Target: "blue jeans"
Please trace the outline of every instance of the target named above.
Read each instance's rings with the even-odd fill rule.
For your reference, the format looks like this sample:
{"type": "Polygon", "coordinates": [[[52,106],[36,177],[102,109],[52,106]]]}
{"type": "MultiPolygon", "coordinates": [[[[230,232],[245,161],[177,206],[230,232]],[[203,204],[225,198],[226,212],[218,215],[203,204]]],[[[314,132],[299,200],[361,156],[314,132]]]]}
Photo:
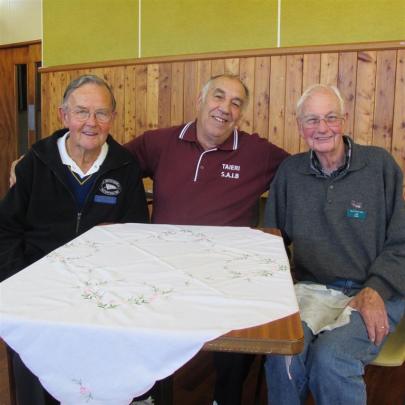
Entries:
{"type": "MultiPolygon", "coordinates": [[[[317,405],[366,405],[366,391],[363,377],[365,365],[369,363],[376,357],[382,346],[376,346],[369,339],[364,322],[359,312],[353,311],[350,319],[350,323],[330,331],[325,331],[316,336],[303,321],[304,337],[304,349],[300,354],[292,356],[272,355],[267,356],[265,366],[269,405],[295,405],[304,404],[310,389],[317,405]]],[[[404,314],[405,306],[405,300],[397,298],[385,302],[390,326],[390,332],[394,331],[395,327],[404,314]]],[[[349,280],[342,281],[327,287],[337,289],[349,296],[354,296],[360,290],[360,286],[349,280]]]]}

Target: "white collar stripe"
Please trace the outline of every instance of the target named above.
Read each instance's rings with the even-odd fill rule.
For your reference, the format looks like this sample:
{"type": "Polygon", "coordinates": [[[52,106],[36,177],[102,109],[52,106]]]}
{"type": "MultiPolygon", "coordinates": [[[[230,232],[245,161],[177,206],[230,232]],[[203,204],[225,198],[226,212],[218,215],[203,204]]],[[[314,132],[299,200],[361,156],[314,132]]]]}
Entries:
{"type": "Polygon", "coordinates": [[[238,131],[235,127],[234,130],[234,137],[233,150],[236,150],[238,147],[238,131]]]}
{"type": "MultiPolygon", "coordinates": [[[[179,135],[179,139],[184,139],[184,137],[188,129],[193,123],[195,121],[190,121],[184,126],[179,135]]],[[[234,128],[233,135],[234,133],[233,142],[233,150],[237,150],[238,148],[238,132],[237,128],[234,128]]]]}
{"type": "Polygon", "coordinates": [[[194,121],[191,121],[187,123],[183,128],[180,133],[179,138],[179,139],[183,139],[184,137],[186,132],[193,122],[194,121]]]}
{"type": "Polygon", "coordinates": [[[203,157],[206,153],[212,152],[217,150],[217,148],[213,148],[213,149],[206,150],[203,152],[201,154],[198,161],[195,172],[194,178],[194,182],[196,182],[198,177],[199,168],[200,168],[201,161],[203,157]]]}

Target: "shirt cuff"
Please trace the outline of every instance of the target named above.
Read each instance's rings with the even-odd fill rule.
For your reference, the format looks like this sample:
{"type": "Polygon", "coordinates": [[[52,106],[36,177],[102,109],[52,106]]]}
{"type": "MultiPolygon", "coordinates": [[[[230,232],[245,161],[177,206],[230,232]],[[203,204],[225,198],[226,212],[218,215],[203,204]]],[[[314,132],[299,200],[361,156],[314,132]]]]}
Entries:
{"type": "Polygon", "coordinates": [[[379,277],[374,275],[375,276],[370,277],[364,284],[365,287],[369,287],[377,291],[385,302],[387,300],[389,299],[394,295],[393,291],[390,286],[379,277]]]}

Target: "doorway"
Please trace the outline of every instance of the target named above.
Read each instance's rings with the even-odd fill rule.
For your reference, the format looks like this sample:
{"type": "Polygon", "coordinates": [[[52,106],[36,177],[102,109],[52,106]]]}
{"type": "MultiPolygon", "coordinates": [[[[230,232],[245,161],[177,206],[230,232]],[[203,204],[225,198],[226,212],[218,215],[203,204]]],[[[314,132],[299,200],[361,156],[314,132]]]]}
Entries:
{"type": "Polygon", "coordinates": [[[41,65],[41,41],[0,46],[0,199],[4,196],[8,189],[10,163],[22,154],[26,153],[30,147],[41,135],[40,130],[41,108],[40,75],[38,71],[41,65]]]}

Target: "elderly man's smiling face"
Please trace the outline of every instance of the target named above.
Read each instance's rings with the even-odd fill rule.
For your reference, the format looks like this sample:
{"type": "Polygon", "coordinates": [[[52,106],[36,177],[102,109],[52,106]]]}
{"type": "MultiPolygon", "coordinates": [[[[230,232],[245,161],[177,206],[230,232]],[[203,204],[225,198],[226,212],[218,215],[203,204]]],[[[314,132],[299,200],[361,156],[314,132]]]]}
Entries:
{"type": "Polygon", "coordinates": [[[324,89],[316,91],[309,96],[304,102],[301,115],[298,119],[298,123],[300,134],[306,142],[310,149],[312,149],[317,153],[318,157],[323,155],[344,153],[344,146],[342,136],[344,132],[344,117],[341,110],[339,100],[333,92],[324,89]]]}
{"type": "Polygon", "coordinates": [[[247,96],[244,88],[238,79],[227,77],[219,77],[213,80],[205,96],[201,95],[198,100],[197,131],[197,138],[201,145],[206,149],[213,148],[225,142],[227,138],[231,135],[234,129],[238,124],[242,116],[242,112],[244,105],[247,101],[247,96]]]}
{"type": "Polygon", "coordinates": [[[72,92],[67,101],[67,106],[60,108],[60,116],[65,126],[69,128],[70,133],[68,144],[72,152],[87,153],[98,154],[106,140],[114,118],[115,113],[112,110],[112,103],[110,94],[105,87],[91,83],[83,85],[72,92]],[[84,117],[87,112],[88,118],[84,117]]]}

